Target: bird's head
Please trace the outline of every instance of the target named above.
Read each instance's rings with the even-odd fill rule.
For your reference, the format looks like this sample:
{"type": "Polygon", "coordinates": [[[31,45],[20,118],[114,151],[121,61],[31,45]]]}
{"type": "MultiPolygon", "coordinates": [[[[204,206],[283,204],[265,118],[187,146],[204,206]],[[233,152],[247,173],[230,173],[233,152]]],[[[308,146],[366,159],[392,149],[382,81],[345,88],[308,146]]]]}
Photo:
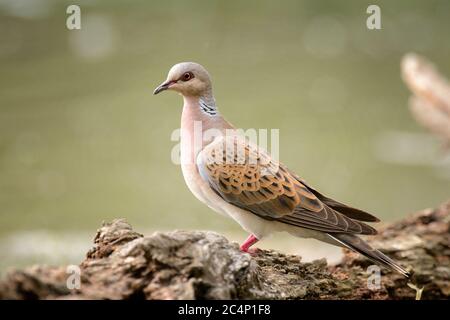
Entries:
{"type": "Polygon", "coordinates": [[[191,62],[183,62],[175,65],[170,69],[166,80],[155,89],[153,93],[156,94],[166,90],[173,90],[185,96],[201,96],[211,90],[211,82],[209,74],[204,67],[197,63],[191,62]]]}

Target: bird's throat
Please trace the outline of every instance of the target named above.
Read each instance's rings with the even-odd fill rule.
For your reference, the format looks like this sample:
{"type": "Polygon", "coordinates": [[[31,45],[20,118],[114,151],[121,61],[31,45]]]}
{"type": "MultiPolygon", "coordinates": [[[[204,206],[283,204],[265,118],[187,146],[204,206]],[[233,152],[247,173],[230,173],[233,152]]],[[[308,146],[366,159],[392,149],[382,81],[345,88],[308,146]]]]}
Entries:
{"type": "Polygon", "coordinates": [[[233,129],[232,125],[225,120],[218,111],[213,98],[205,97],[184,97],[184,103],[181,121],[181,140],[182,158],[185,160],[191,161],[195,160],[198,153],[203,147],[211,142],[213,138],[219,135],[223,135],[227,129],[233,129]]]}

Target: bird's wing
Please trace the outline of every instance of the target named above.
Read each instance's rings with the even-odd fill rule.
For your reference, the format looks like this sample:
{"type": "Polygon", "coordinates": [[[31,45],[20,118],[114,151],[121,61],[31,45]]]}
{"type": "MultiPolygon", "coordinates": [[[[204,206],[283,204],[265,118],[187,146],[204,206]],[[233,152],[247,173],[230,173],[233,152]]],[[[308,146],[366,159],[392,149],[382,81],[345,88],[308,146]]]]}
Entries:
{"type": "Polygon", "coordinates": [[[291,175],[295,177],[299,181],[307,188],[321,201],[328,206],[349,218],[360,221],[373,222],[379,222],[380,220],[375,216],[369,213],[364,211],[347,205],[330,198],[322,194],[313,188],[297,175],[291,171],[289,171],[291,175]]]}
{"type": "Polygon", "coordinates": [[[354,233],[359,234],[376,234],[376,230],[365,224],[347,217],[325,204],[294,175],[285,167],[272,159],[268,153],[243,137],[237,136],[223,136],[217,138],[200,152],[197,159],[197,164],[200,174],[204,180],[208,182],[212,189],[226,201],[251,212],[265,219],[277,221],[291,225],[326,232],[354,233]]]}

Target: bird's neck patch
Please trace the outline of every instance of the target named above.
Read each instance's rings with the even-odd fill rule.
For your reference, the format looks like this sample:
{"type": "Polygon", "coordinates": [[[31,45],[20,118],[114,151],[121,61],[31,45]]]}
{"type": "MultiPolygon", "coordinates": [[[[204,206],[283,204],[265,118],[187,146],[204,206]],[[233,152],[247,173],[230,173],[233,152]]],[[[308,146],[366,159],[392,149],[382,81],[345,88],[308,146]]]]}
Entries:
{"type": "Polygon", "coordinates": [[[202,97],[199,100],[199,104],[201,111],[209,115],[210,116],[214,116],[218,114],[218,112],[214,99],[206,99],[202,97]]]}

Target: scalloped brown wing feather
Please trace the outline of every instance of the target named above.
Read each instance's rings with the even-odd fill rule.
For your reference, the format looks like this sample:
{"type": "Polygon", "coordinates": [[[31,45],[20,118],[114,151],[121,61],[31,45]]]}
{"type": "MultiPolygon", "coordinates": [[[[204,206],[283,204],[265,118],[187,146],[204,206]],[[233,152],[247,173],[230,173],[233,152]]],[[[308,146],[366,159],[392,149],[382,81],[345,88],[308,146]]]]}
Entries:
{"type": "Polygon", "coordinates": [[[284,166],[272,160],[268,153],[260,149],[243,137],[237,136],[218,137],[199,154],[198,168],[201,175],[220,196],[226,201],[251,212],[265,219],[277,221],[299,227],[332,233],[337,232],[364,234],[376,234],[376,230],[365,224],[349,218],[326,205],[294,175],[284,166]]]}
{"type": "Polygon", "coordinates": [[[291,175],[295,177],[299,181],[315,195],[316,195],[318,199],[328,206],[342,214],[352,219],[360,221],[371,222],[379,222],[380,220],[375,216],[369,213],[364,211],[347,205],[325,196],[307,184],[305,180],[302,179],[297,175],[291,171],[289,171],[291,175]]]}

